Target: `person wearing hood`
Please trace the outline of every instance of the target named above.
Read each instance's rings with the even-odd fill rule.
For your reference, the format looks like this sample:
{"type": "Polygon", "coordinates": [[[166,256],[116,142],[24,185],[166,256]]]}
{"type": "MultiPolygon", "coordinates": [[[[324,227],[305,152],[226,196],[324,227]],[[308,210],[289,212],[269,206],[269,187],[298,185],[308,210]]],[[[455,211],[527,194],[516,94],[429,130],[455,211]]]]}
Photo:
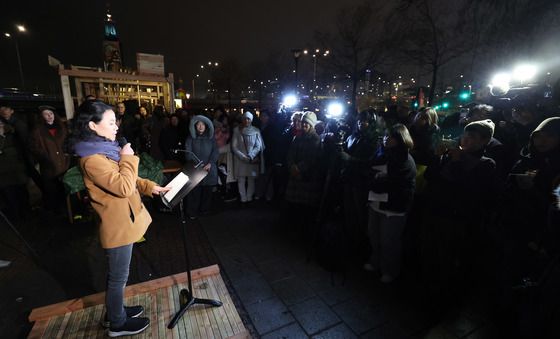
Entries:
{"type": "Polygon", "coordinates": [[[69,166],[69,158],[65,148],[65,144],[68,133],[67,128],[55,113],[55,108],[48,106],[41,106],[39,109],[41,123],[34,129],[31,135],[30,146],[30,150],[35,159],[39,164],[41,177],[44,189],[43,199],[46,209],[53,210],[60,206],[64,199],[64,188],[60,177],[65,173],[69,166]]]}
{"type": "Polygon", "coordinates": [[[243,114],[241,124],[233,130],[232,149],[234,156],[234,175],[238,182],[238,186],[240,197],[242,203],[251,202],[255,191],[255,178],[264,173],[264,158],[263,153],[265,145],[259,129],[252,126],[253,114],[247,111],[243,114]]]}
{"type": "Polygon", "coordinates": [[[195,219],[198,215],[209,213],[211,205],[212,187],[217,185],[218,180],[217,161],[219,156],[219,152],[214,134],[214,127],[210,119],[202,115],[196,115],[191,119],[189,127],[190,134],[185,141],[186,157],[186,161],[197,161],[193,154],[204,163],[200,166],[209,173],[203,180],[187,197],[187,213],[191,219],[195,219]]]}
{"type": "Polygon", "coordinates": [[[512,212],[507,214],[516,238],[524,245],[532,240],[537,247],[546,224],[547,209],[554,200],[552,194],[555,179],[560,172],[560,117],[553,117],[545,120],[531,133],[528,146],[522,152],[522,157],[514,166],[508,179],[506,196],[508,209],[512,212]]]}

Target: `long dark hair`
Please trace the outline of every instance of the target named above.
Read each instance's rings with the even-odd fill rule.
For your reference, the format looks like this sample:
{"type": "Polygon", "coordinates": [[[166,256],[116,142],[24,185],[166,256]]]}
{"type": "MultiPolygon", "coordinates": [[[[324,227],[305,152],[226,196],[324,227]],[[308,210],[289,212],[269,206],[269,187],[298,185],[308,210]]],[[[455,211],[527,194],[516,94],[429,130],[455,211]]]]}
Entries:
{"type": "Polygon", "coordinates": [[[400,147],[405,150],[410,151],[414,147],[414,143],[412,138],[408,130],[405,125],[399,123],[392,126],[389,130],[389,135],[394,138],[398,140],[400,147]]]}
{"type": "Polygon", "coordinates": [[[79,106],[78,111],[78,115],[73,124],[72,143],[73,144],[80,141],[91,139],[97,135],[96,132],[91,130],[89,126],[89,122],[93,122],[97,125],[103,118],[103,114],[108,110],[112,110],[113,108],[102,101],[98,100],[88,100],[79,106]]]}

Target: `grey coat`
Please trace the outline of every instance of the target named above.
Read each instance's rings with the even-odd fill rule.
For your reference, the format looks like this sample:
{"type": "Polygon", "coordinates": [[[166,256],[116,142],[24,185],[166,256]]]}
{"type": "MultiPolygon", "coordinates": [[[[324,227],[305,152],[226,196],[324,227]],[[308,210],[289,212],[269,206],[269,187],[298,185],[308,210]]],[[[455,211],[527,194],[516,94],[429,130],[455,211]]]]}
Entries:
{"type": "MultiPolygon", "coordinates": [[[[192,117],[189,127],[190,135],[186,138],[185,147],[186,150],[194,153],[203,163],[202,167],[208,164],[212,164],[209,173],[201,183],[204,186],[211,186],[216,185],[218,180],[217,163],[219,153],[216,141],[214,137],[214,128],[212,123],[207,117],[200,115],[192,117]],[[198,121],[202,121],[206,126],[206,130],[201,136],[196,131],[195,125],[198,121]]],[[[186,153],[186,160],[188,161],[197,162],[192,154],[186,153]]]]}

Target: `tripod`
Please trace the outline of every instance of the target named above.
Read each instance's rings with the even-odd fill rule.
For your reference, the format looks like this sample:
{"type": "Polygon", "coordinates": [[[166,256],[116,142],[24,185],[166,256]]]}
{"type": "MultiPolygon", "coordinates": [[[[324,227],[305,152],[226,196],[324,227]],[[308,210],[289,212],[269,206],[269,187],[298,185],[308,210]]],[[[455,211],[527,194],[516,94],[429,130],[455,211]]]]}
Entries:
{"type": "Polygon", "coordinates": [[[180,290],[180,303],[181,305],[179,311],[174,316],[168,325],[168,329],[172,329],[191,306],[198,304],[208,305],[216,307],[222,306],[222,302],[218,300],[206,299],[197,298],[193,296],[192,280],[191,273],[191,268],[188,249],[187,222],[183,204],[183,199],[206,175],[206,171],[201,175],[197,175],[196,168],[189,177],[195,179],[189,182],[183,190],[180,199],[178,201],[180,213],[181,226],[182,228],[186,262],[188,282],[188,288],[180,290]]]}

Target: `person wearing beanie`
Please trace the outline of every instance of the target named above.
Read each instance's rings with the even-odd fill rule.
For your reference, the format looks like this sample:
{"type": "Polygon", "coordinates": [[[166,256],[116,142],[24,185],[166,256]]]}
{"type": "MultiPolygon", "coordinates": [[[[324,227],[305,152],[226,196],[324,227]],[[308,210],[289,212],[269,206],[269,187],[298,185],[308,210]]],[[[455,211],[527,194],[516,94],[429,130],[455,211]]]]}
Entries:
{"type": "Polygon", "coordinates": [[[50,106],[41,106],[38,111],[39,115],[37,118],[40,121],[32,132],[29,145],[31,153],[34,157],[35,161],[39,163],[40,172],[43,188],[43,201],[46,208],[52,211],[62,208],[65,198],[65,192],[61,177],[69,167],[70,160],[65,145],[68,134],[68,129],[55,112],[54,108],[50,106]]]}
{"type": "Polygon", "coordinates": [[[292,204],[296,210],[293,214],[302,216],[298,219],[302,228],[308,228],[313,222],[320,197],[320,192],[321,185],[319,172],[320,146],[320,138],[315,131],[314,126],[317,120],[316,115],[312,112],[305,112],[302,118],[302,134],[295,137],[289,149],[286,162],[289,175],[288,182],[285,194],[285,199],[292,204]]]}
{"type": "Polygon", "coordinates": [[[253,114],[247,111],[242,116],[242,121],[240,125],[234,129],[232,140],[232,151],[234,155],[234,159],[233,174],[237,180],[240,198],[242,203],[252,202],[255,191],[255,178],[264,172],[264,158],[263,153],[265,146],[259,128],[252,126],[253,114]]]}
{"type": "Polygon", "coordinates": [[[485,119],[483,120],[475,121],[470,123],[466,125],[464,131],[474,131],[478,132],[483,139],[487,139],[489,140],[493,137],[495,126],[495,124],[489,119],[485,119]]]}
{"type": "Polygon", "coordinates": [[[492,136],[493,126],[489,121],[471,123],[465,127],[458,146],[450,148],[426,168],[424,176],[426,181],[425,200],[431,202],[425,208],[424,221],[426,226],[425,231],[425,251],[422,261],[426,271],[427,283],[434,297],[446,299],[457,297],[448,294],[450,285],[461,286],[458,288],[468,288],[468,280],[458,278],[471,275],[479,253],[475,250],[482,246],[483,234],[479,233],[494,207],[498,196],[496,181],[496,166],[494,161],[484,155],[485,147],[492,136]]]}
{"type": "Polygon", "coordinates": [[[306,112],[305,112],[302,117],[302,126],[304,122],[305,123],[314,128],[317,122],[317,118],[316,114],[310,111],[306,112]]]}

